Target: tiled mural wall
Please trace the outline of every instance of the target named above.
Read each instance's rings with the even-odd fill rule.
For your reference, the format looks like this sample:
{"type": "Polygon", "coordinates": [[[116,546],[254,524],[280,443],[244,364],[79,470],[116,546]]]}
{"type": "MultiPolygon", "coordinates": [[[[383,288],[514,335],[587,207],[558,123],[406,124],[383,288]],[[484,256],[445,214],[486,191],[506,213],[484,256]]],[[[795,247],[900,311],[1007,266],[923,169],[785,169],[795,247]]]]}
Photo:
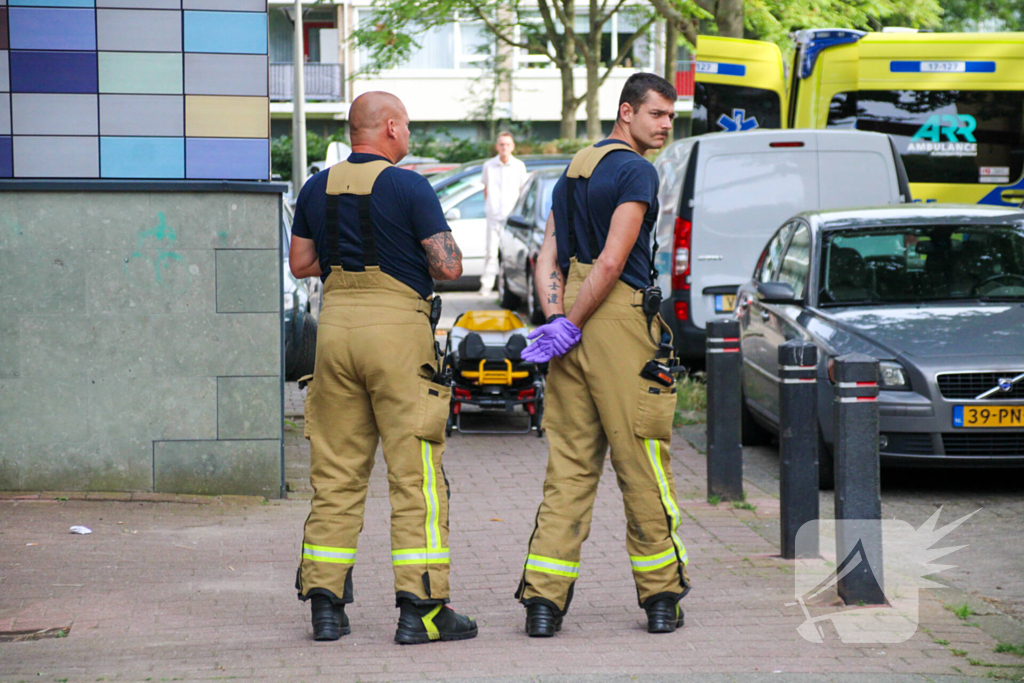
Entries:
{"type": "Polygon", "coordinates": [[[0,0],[0,178],[216,179],[269,180],[269,123],[267,14],[266,0],[0,0]]]}

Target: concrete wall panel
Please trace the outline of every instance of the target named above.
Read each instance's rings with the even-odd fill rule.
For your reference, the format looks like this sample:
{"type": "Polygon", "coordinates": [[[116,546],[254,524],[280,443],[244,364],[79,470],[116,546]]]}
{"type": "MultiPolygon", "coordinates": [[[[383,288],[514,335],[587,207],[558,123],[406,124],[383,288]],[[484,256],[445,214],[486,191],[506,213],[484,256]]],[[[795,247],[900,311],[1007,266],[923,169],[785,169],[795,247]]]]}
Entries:
{"type": "Polygon", "coordinates": [[[266,0],[183,0],[183,9],[188,10],[244,11],[255,12],[267,12],[267,4],[266,0]]]}
{"type": "Polygon", "coordinates": [[[156,442],[154,454],[155,472],[155,491],[198,494],[223,494],[276,496],[277,483],[270,484],[275,476],[279,477],[281,452],[280,440],[200,441],[184,441],[156,442]]]}
{"type": "Polygon", "coordinates": [[[200,493],[247,493],[276,497],[280,494],[281,372],[279,196],[271,194],[208,192],[18,192],[0,193],[0,323],[0,481],[0,490],[155,490],[200,493]],[[246,308],[266,311],[241,315],[217,313],[217,250],[232,245],[262,245],[268,248],[226,250],[223,270],[258,294],[230,294],[246,308]]]}
{"type": "Polygon", "coordinates": [[[227,138],[266,138],[269,133],[269,99],[261,97],[204,96],[186,96],[185,111],[186,135],[190,137],[227,138]]]}
{"type": "Polygon", "coordinates": [[[218,419],[217,438],[222,439],[255,438],[277,439],[282,436],[282,422],[280,418],[280,377],[220,377],[217,386],[217,411],[218,419]]]}
{"type": "Polygon", "coordinates": [[[10,91],[9,63],[9,52],[6,50],[0,50],[0,91],[10,91]]]}
{"type": "Polygon", "coordinates": [[[278,297],[279,285],[265,275],[282,267],[278,261],[279,257],[276,251],[266,250],[217,250],[217,313],[263,313],[276,310],[279,304],[278,297]]]}
{"type": "Polygon", "coordinates": [[[252,194],[225,194],[222,202],[212,203],[198,202],[194,193],[168,192],[114,196],[107,193],[75,192],[52,195],[49,202],[41,202],[32,194],[8,192],[0,194],[0,216],[10,229],[0,231],[0,249],[36,249],[41,245],[57,248],[124,251],[130,252],[150,250],[180,252],[185,250],[230,248],[239,249],[277,249],[279,241],[278,197],[252,194]]]}

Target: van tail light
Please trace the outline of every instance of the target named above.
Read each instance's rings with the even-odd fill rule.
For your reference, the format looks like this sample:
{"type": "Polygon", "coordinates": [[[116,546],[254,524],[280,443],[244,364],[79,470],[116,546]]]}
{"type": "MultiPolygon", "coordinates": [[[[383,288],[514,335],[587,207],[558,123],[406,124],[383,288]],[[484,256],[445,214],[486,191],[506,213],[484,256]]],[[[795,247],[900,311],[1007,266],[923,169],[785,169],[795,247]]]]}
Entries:
{"type": "Polygon", "coordinates": [[[688,303],[681,301],[675,301],[674,304],[674,308],[675,316],[677,320],[688,320],[688,303]]]}
{"type": "Polygon", "coordinates": [[[673,247],[672,290],[689,290],[689,285],[687,279],[690,273],[691,238],[692,226],[690,221],[677,217],[675,222],[673,247]]]}
{"type": "Polygon", "coordinates": [[[789,148],[804,147],[805,143],[801,141],[787,141],[783,142],[771,142],[769,146],[772,148],[789,148]]]}
{"type": "Polygon", "coordinates": [[[454,395],[455,399],[470,400],[472,397],[471,392],[468,390],[455,387],[454,391],[454,395]]]}

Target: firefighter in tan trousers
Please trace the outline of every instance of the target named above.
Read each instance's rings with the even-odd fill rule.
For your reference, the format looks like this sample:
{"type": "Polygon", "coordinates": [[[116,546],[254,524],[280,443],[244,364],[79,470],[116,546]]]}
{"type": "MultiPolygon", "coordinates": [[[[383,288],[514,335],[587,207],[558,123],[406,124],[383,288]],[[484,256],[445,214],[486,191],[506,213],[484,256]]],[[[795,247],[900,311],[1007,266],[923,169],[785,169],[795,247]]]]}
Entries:
{"type": "Polygon", "coordinates": [[[335,640],[351,631],[343,606],[353,600],[352,578],[369,479],[378,443],[382,441],[390,491],[392,560],[399,620],[395,640],[404,644],[472,638],[478,633],[475,621],[446,607],[449,598],[448,485],[441,465],[451,389],[439,383],[438,362],[431,323],[432,279],[453,280],[462,274],[461,258],[433,189],[421,175],[391,165],[408,153],[409,118],[399,98],[377,91],[359,96],[350,107],[351,157],[308,180],[297,201],[289,263],[295,277],[321,276],[324,280],[314,374],[307,387],[305,436],[311,441],[311,482],[315,493],[305,528],[296,586],[301,600],[310,600],[315,640],[335,640]]]}
{"type": "Polygon", "coordinates": [[[558,631],[571,602],[580,567],[581,546],[589,534],[594,500],[608,448],[623,497],[627,524],[627,546],[640,606],[646,610],[650,633],[672,632],[684,622],[678,602],[689,591],[686,550],[678,535],[680,511],[676,501],[669,446],[677,390],[670,374],[651,374],[649,363],[669,354],[670,334],[657,312],[653,289],[652,236],[657,214],[658,173],[641,154],[662,147],[673,123],[676,92],[667,81],[651,73],[631,76],[621,93],[618,118],[610,137],[578,153],[555,188],[547,231],[537,262],[538,293],[548,320],[530,336],[536,340],[522,354],[523,360],[550,361],[544,423],[551,444],[543,497],[516,597],[527,607],[526,631],[532,637],[551,637],[558,631]],[[654,306],[644,313],[644,297],[649,297],[654,306]]]}

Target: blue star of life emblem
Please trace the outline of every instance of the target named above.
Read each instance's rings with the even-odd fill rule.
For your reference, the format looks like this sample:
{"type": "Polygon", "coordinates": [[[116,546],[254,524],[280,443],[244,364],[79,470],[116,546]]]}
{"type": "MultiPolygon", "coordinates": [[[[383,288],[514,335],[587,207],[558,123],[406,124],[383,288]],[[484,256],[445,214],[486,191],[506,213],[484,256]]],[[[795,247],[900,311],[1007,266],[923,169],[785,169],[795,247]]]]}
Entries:
{"type": "Polygon", "coordinates": [[[745,109],[732,109],[732,119],[723,114],[718,118],[717,123],[721,128],[727,132],[739,132],[751,130],[758,128],[759,124],[756,117],[746,118],[746,114],[745,109]]]}

